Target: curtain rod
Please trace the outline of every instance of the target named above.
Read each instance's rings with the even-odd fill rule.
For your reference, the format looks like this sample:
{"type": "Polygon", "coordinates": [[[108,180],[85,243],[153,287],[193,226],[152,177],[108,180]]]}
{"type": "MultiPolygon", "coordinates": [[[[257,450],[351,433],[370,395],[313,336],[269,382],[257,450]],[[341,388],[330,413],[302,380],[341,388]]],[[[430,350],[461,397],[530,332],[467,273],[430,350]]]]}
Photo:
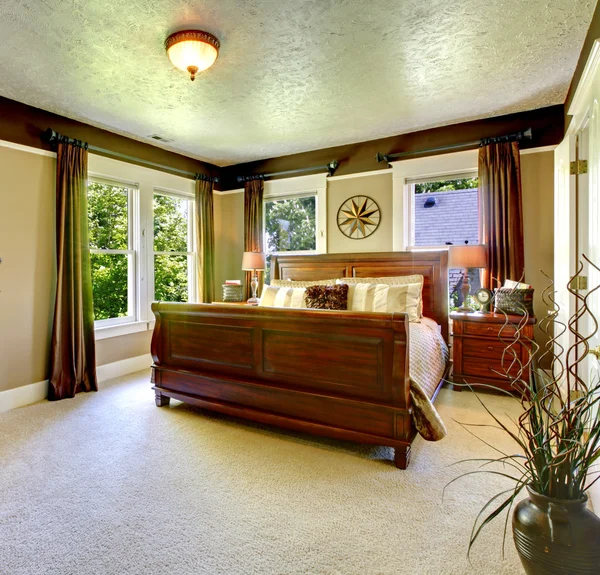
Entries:
{"type": "Polygon", "coordinates": [[[463,143],[417,151],[410,151],[388,154],[377,153],[376,158],[377,162],[388,162],[393,158],[400,158],[406,156],[411,156],[424,154],[428,154],[434,152],[453,150],[476,146],[480,147],[495,143],[519,141],[526,139],[532,140],[532,129],[528,128],[527,130],[502,136],[481,139],[463,143]]]}
{"type": "Polygon", "coordinates": [[[48,142],[53,146],[59,143],[67,143],[78,146],[93,152],[98,152],[102,154],[116,159],[134,162],[149,167],[156,168],[176,173],[191,179],[214,182],[219,182],[219,178],[209,176],[172,167],[162,164],[113,151],[90,145],[86,142],[80,140],[72,139],[57,132],[49,127],[42,135],[42,139],[48,142]]]}
{"type": "Polygon", "coordinates": [[[308,167],[278,172],[263,174],[244,176],[237,176],[237,182],[241,183],[258,179],[262,179],[279,176],[304,173],[317,170],[327,170],[329,176],[333,176],[339,164],[338,160],[334,160],[323,166],[308,167]]]}

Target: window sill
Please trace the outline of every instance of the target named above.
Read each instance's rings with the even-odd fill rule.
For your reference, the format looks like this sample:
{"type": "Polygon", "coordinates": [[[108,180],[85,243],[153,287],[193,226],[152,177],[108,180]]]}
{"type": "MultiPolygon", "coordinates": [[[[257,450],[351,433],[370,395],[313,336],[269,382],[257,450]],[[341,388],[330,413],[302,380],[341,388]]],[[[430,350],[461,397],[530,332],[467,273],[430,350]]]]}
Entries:
{"type": "Polygon", "coordinates": [[[95,327],[95,341],[121,336],[141,332],[152,330],[154,326],[154,321],[138,321],[118,325],[99,327],[95,327]]]}

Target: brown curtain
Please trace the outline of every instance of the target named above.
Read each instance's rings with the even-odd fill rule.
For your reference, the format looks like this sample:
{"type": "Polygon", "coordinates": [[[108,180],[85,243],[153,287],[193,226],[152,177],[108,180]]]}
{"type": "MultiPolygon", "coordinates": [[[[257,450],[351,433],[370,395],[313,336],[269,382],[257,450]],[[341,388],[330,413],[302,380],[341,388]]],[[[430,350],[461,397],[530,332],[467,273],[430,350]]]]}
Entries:
{"type": "MultiPolygon", "coordinates": [[[[261,179],[255,179],[245,183],[244,190],[244,251],[263,251],[263,201],[264,181],[261,179]]],[[[251,297],[251,283],[252,272],[245,272],[245,284],[244,291],[246,300],[251,297]]],[[[262,278],[259,273],[259,282],[258,292],[260,295],[262,288],[262,278]]]]}
{"type": "Polygon", "coordinates": [[[196,235],[197,257],[197,270],[198,302],[209,303],[214,301],[214,225],[213,198],[213,182],[199,179],[196,182],[195,198],[196,212],[196,235]]]}
{"type": "Polygon", "coordinates": [[[57,149],[56,217],[57,281],[51,348],[51,373],[48,399],[56,400],[74,396],[78,391],[97,391],[95,361],[95,343],[92,286],[88,231],[87,190],[87,150],[79,145],[59,143],[57,149]]]}
{"type": "Polygon", "coordinates": [[[482,241],[487,247],[488,266],[483,275],[483,285],[489,289],[493,289],[502,285],[506,279],[519,280],[524,279],[524,256],[522,199],[519,148],[517,142],[486,145],[480,148],[478,165],[479,177],[479,194],[482,224],[482,241]]]}

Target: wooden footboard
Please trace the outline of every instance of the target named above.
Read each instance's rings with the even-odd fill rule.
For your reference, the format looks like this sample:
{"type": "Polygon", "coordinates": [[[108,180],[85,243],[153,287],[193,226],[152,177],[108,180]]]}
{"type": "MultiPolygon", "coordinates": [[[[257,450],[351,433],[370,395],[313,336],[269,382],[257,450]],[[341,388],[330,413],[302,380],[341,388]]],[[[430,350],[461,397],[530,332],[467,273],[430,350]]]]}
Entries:
{"type": "Polygon", "coordinates": [[[406,468],[415,431],[411,416],[408,368],[408,319],[406,314],[374,314],[349,312],[298,310],[204,304],[154,303],[152,308],[157,320],[152,340],[153,380],[157,405],[166,405],[170,397],[217,411],[265,423],[330,437],[394,447],[396,451],[395,462],[399,468],[406,468]]]}

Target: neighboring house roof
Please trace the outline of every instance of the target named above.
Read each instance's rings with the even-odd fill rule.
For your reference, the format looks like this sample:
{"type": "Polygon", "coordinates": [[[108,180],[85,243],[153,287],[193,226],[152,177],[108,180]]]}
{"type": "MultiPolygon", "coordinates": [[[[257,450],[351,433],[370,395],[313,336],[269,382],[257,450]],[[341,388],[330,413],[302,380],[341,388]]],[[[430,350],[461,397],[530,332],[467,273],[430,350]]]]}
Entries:
{"type": "Polygon", "coordinates": [[[449,242],[453,244],[464,244],[467,239],[469,244],[475,244],[479,243],[478,192],[478,189],[456,190],[415,195],[415,246],[436,246],[445,245],[449,242]],[[435,205],[425,208],[425,203],[435,198],[435,205]]]}

